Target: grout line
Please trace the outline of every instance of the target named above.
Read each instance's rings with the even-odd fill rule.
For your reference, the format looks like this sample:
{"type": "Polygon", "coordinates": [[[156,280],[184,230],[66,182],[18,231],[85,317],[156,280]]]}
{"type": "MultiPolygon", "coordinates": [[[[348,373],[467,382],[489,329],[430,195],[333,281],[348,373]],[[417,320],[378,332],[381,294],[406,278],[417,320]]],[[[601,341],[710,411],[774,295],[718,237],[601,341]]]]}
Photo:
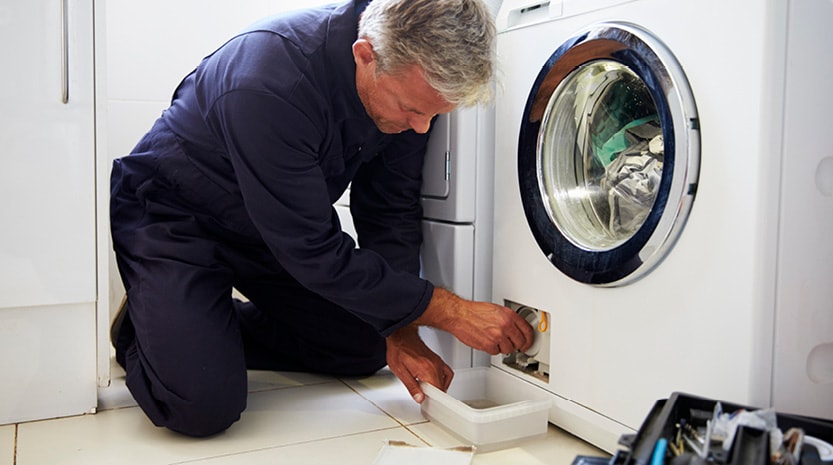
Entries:
{"type": "Polygon", "coordinates": [[[422,421],[405,423],[404,421],[401,421],[392,414],[388,412],[385,408],[378,404],[368,397],[364,395],[344,380],[340,378],[338,379],[346,386],[359,396],[370,403],[381,411],[390,418],[413,434],[415,434],[407,427],[410,426],[417,425],[427,423],[430,421],[426,419],[422,421]]]}
{"type": "Polygon", "coordinates": [[[336,378],[331,380],[326,380],[319,382],[314,382],[307,384],[307,383],[295,385],[281,385],[265,386],[261,388],[257,389],[248,390],[248,395],[254,394],[277,391],[289,389],[303,388],[304,387],[319,386],[327,384],[336,384],[338,380],[336,378]]]}
{"type": "MultiPolygon", "coordinates": [[[[427,439],[423,438],[422,436],[412,429],[407,425],[403,425],[403,426],[406,430],[417,438],[425,444],[426,446],[431,447],[435,447],[434,445],[430,443],[427,439]]],[[[418,423],[414,425],[422,424],[424,423],[418,423]]]]}
{"type": "Polygon", "coordinates": [[[380,410],[386,415],[392,419],[408,432],[414,436],[424,444],[429,447],[436,447],[410,427],[424,424],[430,422],[428,419],[421,422],[413,423],[405,423],[392,415],[381,406],[363,394],[348,383],[343,379],[339,378],[340,381],[358,395],[373,405],[380,410]]]}
{"type": "Polygon", "coordinates": [[[406,424],[401,421],[390,413],[386,411],[383,407],[379,405],[356,389],[344,380],[345,379],[337,378],[340,382],[351,390],[360,397],[362,398],[378,409],[395,422],[402,427],[406,427],[406,424]]]}
{"type": "Polygon", "coordinates": [[[400,429],[400,425],[387,428],[382,428],[345,434],[336,436],[313,439],[279,445],[246,450],[242,451],[207,457],[185,460],[187,461],[169,463],[168,465],[181,465],[193,463],[199,463],[206,460],[224,457],[232,457],[245,454],[279,449],[301,445],[329,441],[372,433],[400,429]]]}
{"type": "Polygon", "coordinates": [[[13,454],[12,465],[16,465],[17,463],[18,436],[19,426],[17,422],[14,426],[14,436],[13,441],[14,439],[13,450],[13,454]]]}

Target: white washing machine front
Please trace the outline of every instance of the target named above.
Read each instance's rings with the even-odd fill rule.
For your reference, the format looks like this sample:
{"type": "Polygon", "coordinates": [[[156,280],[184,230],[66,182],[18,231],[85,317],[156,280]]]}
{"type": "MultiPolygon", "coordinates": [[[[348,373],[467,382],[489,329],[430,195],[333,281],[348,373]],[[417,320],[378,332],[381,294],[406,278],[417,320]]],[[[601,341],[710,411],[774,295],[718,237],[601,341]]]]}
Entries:
{"type": "MultiPolygon", "coordinates": [[[[789,0],[761,0],[680,2],[671,0],[530,2],[505,0],[499,16],[498,56],[502,69],[502,85],[496,103],[494,274],[493,301],[546,313],[549,350],[536,372],[521,371],[531,360],[496,356],[491,363],[553,394],[555,401],[550,420],[610,451],[619,432],[637,429],[655,401],[678,391],[758,406],[772,405],[774,342],[777,294],[792,283],[779,274],[779,258],[792,246],[779,243],[779,233],[821,228],[833,235],[833,209],[822,189],[798,197],[792,185],[803,182],[782,176],[785,153],[806,164],[812,175],[826,179],[822,154],[791,153],[784,147],[784,106],[790,107],[786,67],[791,51],[787,33],[804,29],[788,23],[789,0]],[[828,208],[800,224],[785,224],[780,213],[809,204],[828,208]],[[616,189],[622,173],[636,173],[643,196],[621,194],[635,188],[616,189]],[[610,213],[622,204],[630,208],[618,215],[610,213]]],[[[829,306],[832,290],[816,285],[808,318],[833,326],[829,306]]],[[[815,244],[818,256],[809,258],[802,273],[830,275],[833,245],[815,244]]],[[[815,335],[810,347],[827,347],[833,337],[807,328],[791,330],[790,342],[815,335]]],[[[804,384],[817,399],[833,398],[833,379],[804,384]]],[[[833,415],[822,401],[786,409],[806,414],[833,415]]],[[[831,3],[815,1],[800,6],[830,19],[831,3]]],[[[802,107],[798,117],[831,120],[825,110],[802,107]]],[[[782,357],[803,364],[806,351],[782,357]]],[[[833,78],[827,66],[819,82],[833,78]]],[[[826,58],[821,41],[814,50],[826,58]]],[[[824,146],[822,133],[811,137],[824,146]]],[[[822,34],[820,25],[807,34],[822,34]]]]}

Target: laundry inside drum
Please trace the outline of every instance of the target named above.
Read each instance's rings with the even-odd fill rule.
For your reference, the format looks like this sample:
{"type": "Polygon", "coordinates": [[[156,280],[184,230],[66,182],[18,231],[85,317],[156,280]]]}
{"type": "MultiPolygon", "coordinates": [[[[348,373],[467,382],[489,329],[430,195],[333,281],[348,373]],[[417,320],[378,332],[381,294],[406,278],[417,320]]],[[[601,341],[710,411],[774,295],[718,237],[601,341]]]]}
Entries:
{"type": "Polygon", "coordinates": [[[645,82],[626,65],[612,60],[596,60],[580,66],[562,81],[550,99],[544,114],[540,131],[537,159],[539,185],[544,203],[552,221],[569,240],[582,249],[594,251],[610,250],[630,239],[645,222],[655,203],[663,171],[664,147],[662,128],[655,103],[645,82]]]}

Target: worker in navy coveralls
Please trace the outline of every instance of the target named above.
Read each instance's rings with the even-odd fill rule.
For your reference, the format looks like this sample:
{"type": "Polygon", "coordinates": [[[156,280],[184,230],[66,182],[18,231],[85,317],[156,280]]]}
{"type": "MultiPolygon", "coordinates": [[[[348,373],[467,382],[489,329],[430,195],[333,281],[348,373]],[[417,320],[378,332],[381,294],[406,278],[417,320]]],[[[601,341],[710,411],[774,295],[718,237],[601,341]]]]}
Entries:
{"type": "Polygon", "coordinates": [[[453,371],[418,338],[418,325],[445,329],[470,346],[494,354],[526,349],[532,343],[533,329],[510,309],[490,303],[467,301],[418,277],[422,214],[419,199],[423,159],[430,123],[436,115],[488,100],[492,88],[494,28],[488,8],[479,0],[357,0],[268,18],[236,36],[204,60],[176,89],[170,105],[129,155],[113,162],[111,201],[112,239],[127,298],[112,328],[118,361],[126,370],[127,387],[153,423],[187,435],[204,437],[224,430],[239,418],[247,399],[247,368],[366,376],[388,365],[419,403],[423,398],[418,379],[447,390],[453,371]],[[351,207],[360,247],[341,229],[333,204],[351,183],[351,207]],[[246,297],[246,302],[232,298],[233,287],[246,297]]]}

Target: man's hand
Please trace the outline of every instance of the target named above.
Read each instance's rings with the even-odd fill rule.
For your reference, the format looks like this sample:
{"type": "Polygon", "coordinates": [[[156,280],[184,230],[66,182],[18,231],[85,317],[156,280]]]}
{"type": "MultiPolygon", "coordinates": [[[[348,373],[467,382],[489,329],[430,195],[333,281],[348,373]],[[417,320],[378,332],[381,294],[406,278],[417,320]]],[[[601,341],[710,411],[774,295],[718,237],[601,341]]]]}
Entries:
{"type": "Polygon", "coordinates": [[[427,347],[419,336],[417,326],[411,325],[398,330],[386,338],[387,348],[387,359],[388,365],[394,374],[400,379],[416,402],[421,404],[424,399],[424,394],[420,386],[419,381],[426,382],[444,391],[448,389],[454,374],[452,369],[436,354],[427,347]]]}
{"type": "Polygon", "coordinates": [[[533,344],[534,331],[528,322],[512,310],[502,306],[486,302],[478,302],[465,300],[444,289],[436,288],[428,307],[421,317],[416,320],[417,324],[430,326],[448,331],[466,345],[493,355],[511,353],[517,350],[525,351],[533,344]]]}

